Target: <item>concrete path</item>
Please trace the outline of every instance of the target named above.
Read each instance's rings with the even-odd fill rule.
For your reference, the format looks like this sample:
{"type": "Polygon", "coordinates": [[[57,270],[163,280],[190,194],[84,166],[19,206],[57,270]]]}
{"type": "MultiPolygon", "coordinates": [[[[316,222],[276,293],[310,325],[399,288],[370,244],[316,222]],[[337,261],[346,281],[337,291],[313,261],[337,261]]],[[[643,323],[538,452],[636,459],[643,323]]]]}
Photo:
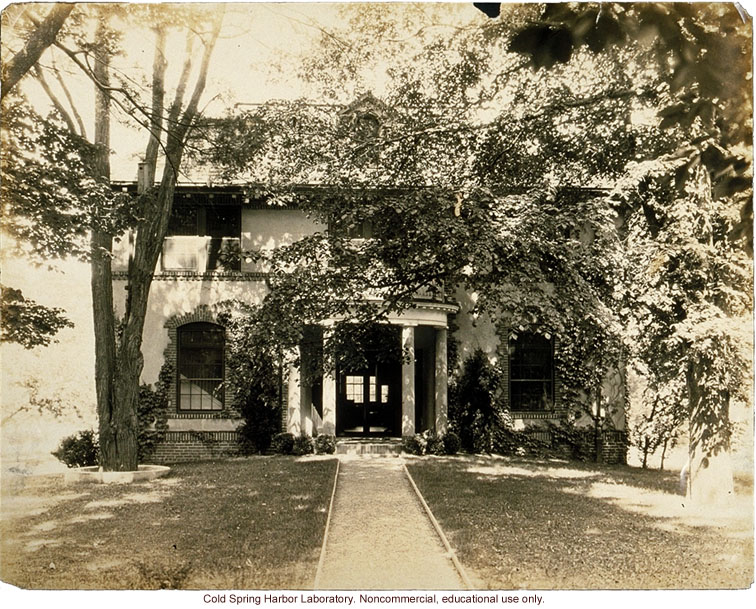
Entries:
{"type": "Polygon", "coordinates": [[[355,590],[396,589],[461,589],[465,587],[404,473],[401,459],[380,457],[342,457],[323,566],[318,584],[318,589],[355,590]]]}

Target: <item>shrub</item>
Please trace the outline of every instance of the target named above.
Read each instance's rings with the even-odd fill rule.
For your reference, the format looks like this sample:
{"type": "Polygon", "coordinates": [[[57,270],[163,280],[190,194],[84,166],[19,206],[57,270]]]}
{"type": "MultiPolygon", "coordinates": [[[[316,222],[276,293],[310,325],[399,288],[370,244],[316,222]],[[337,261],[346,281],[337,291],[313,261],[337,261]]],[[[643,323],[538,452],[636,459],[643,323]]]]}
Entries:
{"type": "Polygon", "coordinates": [[[282,433],[279,433],[273,436],[271,443],[271,447],[274,452],[278,454],[292,454],[294,446],[295,439],[293,434],[286,432],[282,433]]]}
{"type": "Polygon", "coordinates": [[[459,432],[462,447],[471,452],[492,452],[492,432],[501,411],[495,401],[495,396],[499,383],[499,375],[484,352],[478,349],[464,361],[458,381],[450,387],[449,398],[449,416],[452,427],[459,432]]]}
{"type": "Polygon", "coordinates": [[[319,454],[331,454],[335,453],[336,447],[336,443],[335,436],[331,435],[324,434],[320,434],[314,439],[316,452],[319,454]]]}
{"type": "Polygon", "coordinates": [[[267,359],[259,366],[264,369],[256,376],[251,377],[247,383],[244,391],[236,397],[244,422],[237,428],[241,451],[245,454],[264,453],[270,448],[274,437],[281,427],[281,412],[278,403],[278,390],[275,380],[275,371],[272,361],[267,359]]]}
{"type": "Polygon", "coordinates": [[[427,430],[420,434],[416,434],[413,436],[405,436],[402,440],[402,451],[419,456],[431,454],[435,455],[454,454],[459,450],[459,438],[454,432],[449,432],[443,436],[437,434],[433,431],[427,430]],[[449,448],[447,448],[447,437],[449,444],[449,448]]]}
{"type": "Polygon", "coordinates": [[[90,430],[84,430],[75,435],[64,438],[57,449],[51,454],[71,468],[97,465],[99,458],[99,446],[97,438],[94,431],[90,430]]]}
{"type": "Polygon", "coordinates": [[[444,453],[448,455],[453,455],[459,452],[461,446],[460,437],[455,433],[449,430],[443,437],[443,443],[444,453]]]}
{"type": "Polygon", "coordinates": [[[306,434],[298,436],[293,439],[293,444],[291,452],[295,455],[305,455],[314,453],[315,447],[315,443],[312,437],[306,434]]]}
{"type": "Polygon", "coordinates": [[[402,439],[402,451],[415,455],[424,455],[426,442],[421,434],[416,434],[413,436],[404,436],[402,439]]]}
{"type": "Polygon", "coordinates": [[[250,454],[265,453],[271,446],[276,433],[281,427],[281,416],[279,406],[259,399],[251,394],[241,407],[241,413],[244,421],[237,429],[240,447],[242,454],[250,454]]]}
{"type": "Polygon", "coordinates": [[[493,441],[494,430],[491,422],[486,419],[482,413],[476,412],[471,424],[468,429],[462,430],[461,437],[464,438],[468,434],[468,440],[469,444],[464,447],[469,451],[475,453],[490,453],[494,452],[494,439],[493,441]]]}
{"type": "Polygon", "coordinates": [[[427,441],[425,452],[426,454],[439,455],[445,455],[445,449],[443,437],[438,435],[434,432],[430,432],[426,437],[427,441]]]}
{"type": "Polygon", "coordinates": [[[227,376],[228,388],[233,396],[231,407],[239,410],[243,422],[237,429],[240,449],[243,454],[266,453],[271,447],[272,439],[276,433],[281,431],[281,410],[279,402],[279,365],[265,337],[261,335],[256,316],[251,311],[250,314],[218,318],[226,327],[228,337],[227,376]]]}

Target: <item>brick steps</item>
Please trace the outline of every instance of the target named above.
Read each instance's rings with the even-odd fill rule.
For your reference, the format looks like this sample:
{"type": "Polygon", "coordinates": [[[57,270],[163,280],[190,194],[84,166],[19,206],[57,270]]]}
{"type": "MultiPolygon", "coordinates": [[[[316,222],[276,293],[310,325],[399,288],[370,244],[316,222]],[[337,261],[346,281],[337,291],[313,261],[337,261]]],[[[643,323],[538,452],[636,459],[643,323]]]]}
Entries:
{"type": "Polygon", "coordinates": [[[359,439],[338,440],[336,444],[336,454],[345,455],[397,455],[401,453],[401,441],[397,439],[373,440],[359,439]]]}

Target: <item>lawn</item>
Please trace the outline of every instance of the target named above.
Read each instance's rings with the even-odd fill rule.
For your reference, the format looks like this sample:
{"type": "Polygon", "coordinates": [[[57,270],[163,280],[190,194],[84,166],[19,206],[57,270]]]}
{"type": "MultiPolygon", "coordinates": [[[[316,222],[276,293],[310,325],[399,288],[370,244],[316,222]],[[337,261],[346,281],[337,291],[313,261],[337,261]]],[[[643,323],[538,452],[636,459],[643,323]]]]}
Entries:
{"type": "Polygon", "coordinates": [[[502,589],[651,589],[745,588],[751,585],[753,572],[752,480],[736,484],[738,495],[733,506],[716,512],[684,506],[685,498],[677,494],[678,483],[676,474],[625,467],[470,456],[472,457],[414,460],[407,467],[471,577],[481,588],[502,589]]]}
{"type": "Polygon", "coordinates": [[[336,459],[298,459],[291,457],[256,457],[176,466],[169,476],[149,482],[124,485],[65,485],[60,478],[16,478],[3,480],[0,563],[2,580],[25,589],[143,589],[166,588],[199,589],[271,589],[312,587],[321,545],[336,466],[336,459]]]}

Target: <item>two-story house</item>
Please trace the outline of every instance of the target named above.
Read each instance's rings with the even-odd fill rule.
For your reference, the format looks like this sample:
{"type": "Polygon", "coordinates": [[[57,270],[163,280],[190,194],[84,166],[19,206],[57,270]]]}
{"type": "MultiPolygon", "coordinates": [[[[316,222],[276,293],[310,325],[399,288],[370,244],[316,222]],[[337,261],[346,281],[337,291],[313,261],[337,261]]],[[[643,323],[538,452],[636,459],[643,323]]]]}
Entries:
{"type": "MultiPolygon", "coordinates": [[[[233,298],[250,304],[259,303],[267,293],[266,275],[256,262],[237,253],[275,248],[325,228],[294,207],[269,207],[263,198],[251,198],[239,187],[214,187],[185,184],[178,187],[169,229],[152,283],[142,349],[144,357],[143,381],[154,384],[165,362],[172,369],[167,430],[155,456],[158,460],[179,461],[237,452],[236,428],[242,423],[226,387],[225,330],[219,325],[216,305],[233,298]]],[[[367,369],[341,370],[316,381],[305,381],[293,366],[284,377],[282,430],[309,434],[324,433],[344,437],[402,437],[429,429],[442,433],[447,428],[447,396],[448,386],[447,343],[451,318],[462,354],[481,348],[494,355],[499,341],[493,328],[483,320],[472,321],[469,311],[473,303],[461,292],[455,298],[423,291],[415,294],[412,308],[389,317],[394,339],[409,357],[390,362],[372,362],[367,369]]],[[[507,401],[517,426],[563,417],[560,382],[555,373],[554,355],[559,343],[534,334],[523,334],[510,344],[508,361],[502,362],[508,394],[507,401]]],[[[124,306],[128,239],[113,263],[116,307],[124,306]]],[[[615,401],[625,400],[621,375],[606,382],[605,395],[615,391],[615,401]]],[[[624,415],[616,414],[612,427],[624,430],[624,415]]],[[[323,331],[328,332],[329,320],[323,320],[323,331]]],[[[121,187],[135,190],[133,183],[121,187]]]]}
{"type": "MultiPolygon", "coordinates": [[[[237,452],[237,428],[242,422],[227,381],[227,336],[218,319],[218,304],[233,299],[250,304],[260,303],[268,291],[265,268],[244,252],[269,251],[329,228],[314,221],[295,206],[270,205],[264,197],[248,187],[187,183],[178,184],[168,231],[152,282],[142,349],[144,359],[143,382],[154,383],[165,364],[171,372],[168,400],[167,430],[156,449],[155,460],[181,461],[237,452]]],[[[491,323],[470,316],[474,301],[460,289],[453,296],[423,289],[414,294],[412,306],[387,318],[391,329],[386,335],[406,357],[371,361],[359,369],[338,369],[314,380],[293,366],[282,374],[280,396],[282,416],[281,429],[297,434],[334,434],[337,438],[358,437],[398,438],[427,430],[443,433],[448,425],[447,409],[449,374],[446,351],[451,327],[462,358],[480,348],[492,358],[501,353],[500,340],[491,323]]],[[[562,400],[562,388],[555,370],[555,350],[559,349],[558,340],[521,332],[507,347],[508,356],[498,363],[503,372],[504,398],[517,427],[566,417],[569,413],[562,400]]],[[[625,460],[621,447],[625,424],[623,406],[606,413],[614,436],[604,438],[608,460],[625,460]]],[[[123,309],[129,239],[123,239],[113,262],[115,308],[123,309]]],[[[623,375],[618,373],[605,381],[604,396],[608,403],[625,404],[623,375]]],[[[370,225],[353,228],[356,237],[369,237],[370,225]]],[[[328,333],[333,320],[321,320],[320,333],[328,333]]],[[[138,184],[124,183],[116,186],[135,193],[138,184]]],[[[591,417],[584,417],[578,424],[592,425],[591,417]]]]}

